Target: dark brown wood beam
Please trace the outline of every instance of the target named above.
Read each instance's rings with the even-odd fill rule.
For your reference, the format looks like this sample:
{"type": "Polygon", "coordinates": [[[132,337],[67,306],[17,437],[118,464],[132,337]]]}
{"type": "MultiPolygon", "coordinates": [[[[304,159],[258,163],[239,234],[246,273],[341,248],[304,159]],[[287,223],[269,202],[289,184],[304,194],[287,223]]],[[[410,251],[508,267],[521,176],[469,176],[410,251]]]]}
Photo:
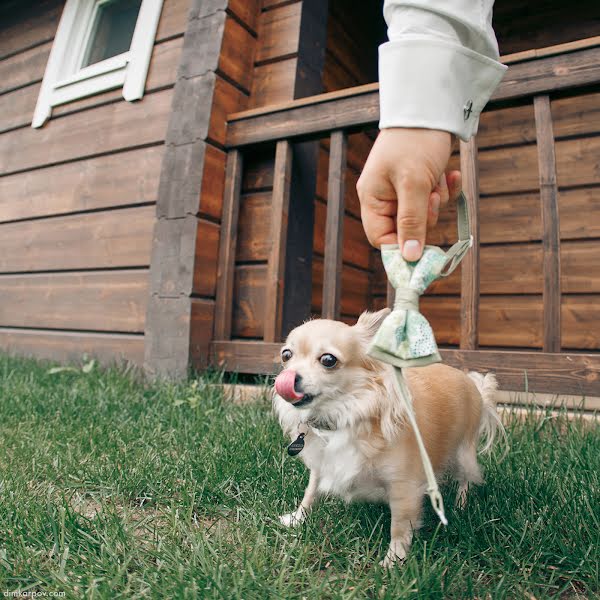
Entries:
{"type": "Polygon", "coordinates": [[[461,270],[461,324],[460,345],[461,349],[473,350],[478,347],[479,300],[480,294],[479,227],[479,195],[477,145],[476,137],[472,137],[468,142],[460,141],[460,159],[463,187],[467,202],[469,214],[470,230],[473,241],[473,245],[462,261],[461,270]]]}
{"type": "MultiPolygon", "coordinates": [[[[379,119],[379,94],[377,85],[369,85],[340,93],[336,92],[279,106],[232,115],[228,124],[227,145],[233,147],[286,138],[303,139],[314,139],[337,129],[359,127],[376,123],[379,119]]],[[[573,87],[588,86],[600,83],[600,47],[574,51],[563,55],[550,56],[511,65],[503,80],[492,97],[490,105],[502,101],[517,99],[573,87]]]]}
{"type": "MultiPolygon", "coordinates": [[[[559,394],[571,394],[585,396],[600,396],[600,354],[524,352],[488,350],[440,350],[444,361],[455,367],[483,372],[494,372],[498,377],[501,389],[516,391],[543,392],[559,394]]],[[[212,364],[216,367],[238,372],[249,373],[276,374],[280,368],[279,353],[282,344],[244,341],[233,341],[229,342],[214,342],[211,346],[212,364]]]]}
{"type": "Polygon", "coordinates": [[[234,276],[241,188],[242,179],[243,159],[240,151],[235,149],[228,153],[226,165],[225,184],[222,219],[221,223],[219,257],[218,256],[215,312],[214,339],[221,340],[231,339],[234,276]]]}
{"type": "MultiPolygon", "coordinates": [[[[314,223],[314,201],[316,190],[318,159],[318,144],[314,142],[300,142],[296,139],[292,145],[292,179],[290,196],[282,314],[280,336],[285,337],[289,331],[310,317],[310,312],[312,285],[312,262],[314,223]]],[[[328,0],[302,0],[301,6],[299,40],[294,88],[294,99],[300,99],[322,92],[322,80],[327,32],[328,8],[328,0]]]]}
{"type": "Polygon", "coordinates": [[[288,217],[291,183],[292,159],[292,149],[290,144],[286,139],[277,143],[276,150],[272,199],[271,246],[269,254],[265,287],[264,340],[268,343],[281,340],[282,329],[284,286],[284,269],[286,261],[286,249],[288,225],[288,217]]]}
{"type": "Polygon", "coordinates": [[[559,352],[561,347],[561,277],[560,254],[560,230],[555,148],[550,101],[547,95],[534,97],[534,109],[536,126],[542,224],[543,256],[543,349],[547,352],[559,352]]]}
{"type": "Polygon", "coordinates": [[[343,265],[343,240],[345,197],[345,175],[347,159],[347,136],[344,131],[334,131],[331,136],[329,159],[327,212],[326,221],[323,284],[322,317],[328,319],[340,319],[341,274],[343,265]]]}

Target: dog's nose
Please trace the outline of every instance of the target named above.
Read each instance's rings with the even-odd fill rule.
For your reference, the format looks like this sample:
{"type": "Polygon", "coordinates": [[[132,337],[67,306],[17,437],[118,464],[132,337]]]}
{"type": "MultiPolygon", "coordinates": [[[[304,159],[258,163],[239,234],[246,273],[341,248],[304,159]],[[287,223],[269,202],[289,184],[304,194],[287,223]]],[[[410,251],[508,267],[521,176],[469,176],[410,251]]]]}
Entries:
{"type": "Polygon", "coordinates": [[[302,385],[302,379],[301,375],[297,374],[296,373],[294,380],[294,390],[298,393],[303,393],[303,391],[301,387],[302,385]]]}

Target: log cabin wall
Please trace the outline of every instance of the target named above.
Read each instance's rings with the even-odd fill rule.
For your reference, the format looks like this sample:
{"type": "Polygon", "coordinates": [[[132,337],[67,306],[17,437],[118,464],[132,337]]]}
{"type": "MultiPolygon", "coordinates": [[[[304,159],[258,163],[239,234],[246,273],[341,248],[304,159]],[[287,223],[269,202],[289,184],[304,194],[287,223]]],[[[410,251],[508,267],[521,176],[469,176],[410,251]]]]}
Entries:
{"type": "Polygon", "coordinates": [[[48,0],[40,2],[13,3],[11,13],[0,18],[0,349],[56,360],[79,359],[88,352],[107,362],[123,358],[141,365],[144,353],[144,335],[150,258],[162,156],[173,91],[187,20],[189,0],[164,0],[143,100],[135,103],[124,102],[119,89],[56,107],[51,118],[41,130],[29,127],[45,68],[64,2],[48,0]]]}

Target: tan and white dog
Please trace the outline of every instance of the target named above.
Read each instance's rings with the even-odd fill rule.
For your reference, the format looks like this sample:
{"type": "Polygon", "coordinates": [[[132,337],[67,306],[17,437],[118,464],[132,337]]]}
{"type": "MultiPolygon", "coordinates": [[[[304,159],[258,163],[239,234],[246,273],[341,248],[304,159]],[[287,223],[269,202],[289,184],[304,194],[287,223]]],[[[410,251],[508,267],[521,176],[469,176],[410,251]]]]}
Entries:
{"type": "MultiPolygon", "coordinates": [[[[285,433],[293,440],[305,432],[304,446],[299,455],[310,470],[309,482],[301,503],[295,511],[280,518],[285,526],[296,526],[304,521],[314,502],[320,494],[331,494],[349,500],[388,502],[391,510],[391,542],[383,565],[388,566],[405,558],[411,544],[413,531],[419,527],[426,481],[413,431],[405,421],[396,376],[392,367],[367,356],[367,349],[374,334],[389,311],[385,309],[376,313],[363,313],[354,326],[330,320],[313,320],[293,329],[280,352],[284,368],[275,381],[274,408],[285,433]]],[[[465,373],[443,364],[405,370],[406,382],[412,395],[416,419],[437,477],[449,472],[459,483],[457,505],[464,506],[469,484],[483,482],[477,456],[480,439],[484,438],[483,452],[489,450],[499,429],[503,432],[493,397],[498,385],[493,374],[465,373]]]]}

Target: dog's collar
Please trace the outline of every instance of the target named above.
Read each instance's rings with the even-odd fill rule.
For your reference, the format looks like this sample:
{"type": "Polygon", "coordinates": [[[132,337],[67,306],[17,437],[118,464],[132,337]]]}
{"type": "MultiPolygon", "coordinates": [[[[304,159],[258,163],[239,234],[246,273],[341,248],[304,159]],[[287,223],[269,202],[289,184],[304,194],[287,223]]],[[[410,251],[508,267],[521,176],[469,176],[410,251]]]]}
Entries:
{"type": "Polygon", "coordinates": [[[303,424],[300,424],[315,430],[330,431],[334,431],[338,429],[332,423],[325,419],[321,419],[317,417],[307,419],[303,424]]]}

